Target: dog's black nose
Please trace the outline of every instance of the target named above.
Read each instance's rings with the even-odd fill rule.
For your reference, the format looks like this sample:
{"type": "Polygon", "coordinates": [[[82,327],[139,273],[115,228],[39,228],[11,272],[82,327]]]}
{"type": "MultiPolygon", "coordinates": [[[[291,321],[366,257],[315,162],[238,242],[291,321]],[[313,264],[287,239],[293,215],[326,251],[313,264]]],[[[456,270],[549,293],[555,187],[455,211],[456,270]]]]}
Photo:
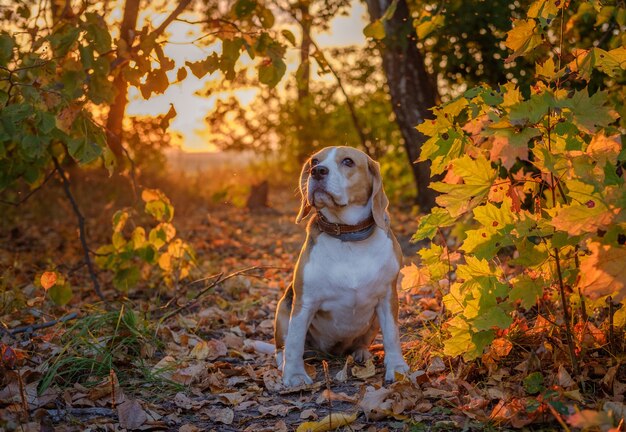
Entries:
{"type": "Polygon", "coordinates": [[[312,177],[316,180],[320,180],[328,174],[329,172],[328,168],[322,165],[316,165],[311,169],[311,173],[312,177]]]}

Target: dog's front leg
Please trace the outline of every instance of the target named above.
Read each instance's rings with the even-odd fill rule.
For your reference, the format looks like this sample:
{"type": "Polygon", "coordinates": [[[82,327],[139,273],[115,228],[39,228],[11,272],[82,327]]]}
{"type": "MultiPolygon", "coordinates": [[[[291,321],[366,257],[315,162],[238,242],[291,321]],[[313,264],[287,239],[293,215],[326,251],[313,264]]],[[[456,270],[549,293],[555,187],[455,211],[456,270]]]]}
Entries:
{"type": "Polygon", "coordinates": [[[288,329],[284,352],[283,382],[285,386],[292,387],[307,384],[312,384],[313,380],[309,377],[305,370],[303,357],[305,340],[309,326],[317,308],[307,305],[300,305],[294,303],[288,329]]]}
{"type": "Polygon", "coordinates": [[[387,292],[385,298],[381,300],[377,306],[376,310],[383,337],[383,342],[385,354],[385,381],[390,382],[394,381],[396,372],[405,374],[410,370],[403,357],[399,335],[397,319],[397,307],[393,307],[393,301],[397,305],[397,296],[394,296],[395,290],[395,283],[387,292]]]}

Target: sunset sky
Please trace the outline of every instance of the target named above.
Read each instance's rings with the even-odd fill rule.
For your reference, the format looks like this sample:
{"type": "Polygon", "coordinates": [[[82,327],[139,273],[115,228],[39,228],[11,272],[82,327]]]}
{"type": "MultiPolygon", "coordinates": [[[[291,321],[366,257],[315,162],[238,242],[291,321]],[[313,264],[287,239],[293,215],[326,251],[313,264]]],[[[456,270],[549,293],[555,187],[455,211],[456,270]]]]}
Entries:
{"type": "MultiPolygon", "coordinates": [[[[194,95],[195,92],[202,89],[208,81],[218,79],[219,71],[200,80],[190,73],[181,84],[172,84],[163,95],[154,95],[148,100],[143,99],[136,88],[131,88],[129,96],[131,101],[127,109],[127,115],[157,115],[167,113],[171,102],[179,115],[171,122],[170,131],[180,133],[182,137],[182,147],[184,151],[192,152],[217,150],[211,145],[204,119],[213,108],[220,94],[216,93],[207,98],[194,95]]],[[[362,31],[367,19],[365,6],[355,1],[349,16],[338,16],[331,23],[330,31],[313,36],[320,47],[363,45],[365,41],[362,31]]],[[[173,22],[168,29],[171,36],[169,40],[173,42],[164,46],[165,53],[176,61],[176,68],[169,72],[170,81],[175,81],[176,70],[188,61],[197,61],[206,58],[213,50],[186,43],[197,37],[197,34],[189,34],[190,25],[182,22],[173,22]]],[[[286,61],[288,65],[287,75],[294,72],[297,67],[299,52],[294,48],[288,48],[286,61]]],[[[250,102],[256,93],[256,90],[244,90],[236,93],[242,103],[250,102]]],[[[166,15],[151,17],[153,25],[157,26],[166,15]]],[[[291,28],[298,39],[297,28],[291,28]]],[[[313,80],[318,76],[313,73],[313,80]]],[[[224,93],[220,96],[229,96],[224,93]]],[[[247,56],[243,54],[242,59],[247,56]]]]}

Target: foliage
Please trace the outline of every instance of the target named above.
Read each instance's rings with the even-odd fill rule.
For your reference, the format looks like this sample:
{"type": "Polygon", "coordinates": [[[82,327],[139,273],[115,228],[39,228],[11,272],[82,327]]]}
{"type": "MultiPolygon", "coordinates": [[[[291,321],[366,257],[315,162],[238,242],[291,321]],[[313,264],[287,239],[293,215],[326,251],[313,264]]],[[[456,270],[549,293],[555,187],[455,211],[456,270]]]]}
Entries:
{"type": "MultiPolygon", "coordinates": [[[[510,58],[525,56],[534,59],[540,55],[531,88],[520,88],[511,81],[495,89],[484,85],[467,90],[459,97],[434,109],[436,119],[419,125],[418,129],[431,138],[423,146],[421,160],[431,160],[434,175],[448,172],[443,180],[431,186],[442,194],[436,199],[440,207],[420,220],[415,240],[443,235],[442,229],[460,223],[467,228],[459,248],[464,254],[463,262],[443,246],[433,243],[430,248],[420,251],[423,267],[404,271],[415,285],[437,285],[442,278],[452,283],[443,301],[450,315],[445,326],[449,336],[444,342],[444,354],[451,356],[463,355],[466,360],[480,357],[494,340],[515,326],[516,309],[534,310],[560,323],[562,332],[571,342],[573,325],[586,319],[568,315],[569,303],[580,304],[582,317],[593,316],[594,309],[610,295],[615,303],[626,298],[625,276],[621,268],[626,252],[626,195],[622,168],[626,155],[621,144],[621,130],[614,102],[623,107],[623,91],[610,96],[605,89],[617,87],[625,78],[626,52],[620,35],[615,36],[610,51],[584,44],[591,39],[579,39],[579,45],[565,50],[564,40],[574,36],[581,11],[594,9],[592,2],[581,2],[573,16],[565,13],[567,3],[539,0],[529,5],[527,17],[513,20],[513,29],[508,32],[506,44],[513,52],[510,58]],[[550,302],[558,303],[563,310],[561,318],[553,317],[550,302]],[[559,28],[564,28],[562,38],[553,38],[559,28]]],[[[625,10],[618,6],[611,9],[611,17],[623,21],[625,10]]],[[[578,345],[569,352],[573,356],[586,347],[578,345]]],[[[607,14],[603,7],[595,6],[597,15],[607,14]]]]}
{"type": "Polygon", "coordinates": [[[113,285],[120,290],[127,291],[135,286],[142,276],[147,279],[152,271],[157,265],[166,284],[177,288],[179,281],[188,277],[191,269],[195,262],[195,254],[190,245],[176,236],[176,229],[171,222],[174,215],[174,209],[169,199],[161,192],[155,189],[144,189],[141,196],[145,204],[144,212],[151,217],[156,225],[148,231],[143,226],[132,224],[134,227],[127,237],[124,230],[129,231],[132,221],[131,217],[132,209],[118,210],[112,218],[113,231],[111,243],[98,248],[96,262],[101,268],[114,271],[113,285]],[[142,263],[147,265],[140,267],[142,263]]]}
{"type": "MultiPolygon", "coordinates": [[[[431,74],[437,77],[438,87],[443,100],[447,101],[459,95],[468,88],[484,83],[496,87],[507,82],[513,82],[524,89],[533,83],[535,76],[530,70],[534,69],[534,64],[549,55],[549,44],[555,45],[560,35],[560,18],[553,22],[544,17],[529,16],[530,20],[522,20],[525,11],[529,10],[529,15],[545,14],[546,9],[556,7],[533,4],[533,9],[529,9],[531,1],[512,1],[492,2],[479,0],[436,2],[420,0],[410,0],[408,4],[415,18],[413,24],[418,34],[418,47],[425,53],[427,66],[431,74]],[[524,56],[510,55],[507,49],[512,47],[503,43],[512,27],[513,19],[517,19],[516,26],[525,25],[528,29],[549,26],[552,32],[542,29],[536,32],[534,38],[520,38],[517,42],[531,48],[524,56]]],[[[596,47],[604,50],[616,48],[621,45],[620,37],[614,37],[614,33],[624,25],[623,7],[617,2],[612,1],[599,4],[571,2],[575,5],[561,10],[564,17],[564,30],[567,34],[563,41],[565,47],[571,41],[580,42],[579,47],[596,47]]],[[[593,89],[597,84],[592,80],[590,85],[593,89]]],[[[546,1],[545,5],[555,4],[546,1]]],[[[509,42],[515,44],[514,38],[509,42]]]]}

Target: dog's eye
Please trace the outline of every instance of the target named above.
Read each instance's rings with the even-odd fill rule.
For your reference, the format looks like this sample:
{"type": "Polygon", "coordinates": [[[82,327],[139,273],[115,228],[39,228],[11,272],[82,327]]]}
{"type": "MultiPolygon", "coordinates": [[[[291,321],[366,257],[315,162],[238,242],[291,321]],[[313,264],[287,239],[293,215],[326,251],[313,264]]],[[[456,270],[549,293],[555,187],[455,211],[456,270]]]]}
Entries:
{"type": "Polygon", "coordinates": [[[346,158],[342,160],[342,164],[348,167],[350,167],[354,166],[354,161],[350,158],[346,158]]]}
{"type": "Polygon", "coordinates": [[[311,166],[315,166],[319,164],[319,160],[315,158],[314,157],[311,161],[311,166]]]}

